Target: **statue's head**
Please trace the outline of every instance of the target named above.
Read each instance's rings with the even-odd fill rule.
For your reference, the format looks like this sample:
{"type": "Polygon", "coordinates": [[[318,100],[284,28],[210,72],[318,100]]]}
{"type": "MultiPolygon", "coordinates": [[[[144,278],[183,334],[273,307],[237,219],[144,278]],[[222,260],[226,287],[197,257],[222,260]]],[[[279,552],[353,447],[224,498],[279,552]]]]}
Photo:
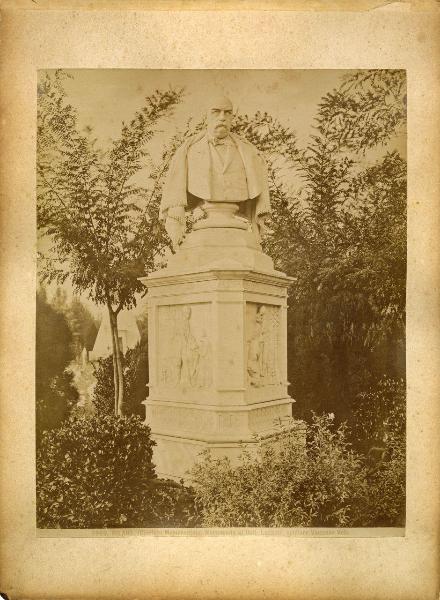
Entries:
{"type": "Polygon", "coordinates": [[[224,138],[229,134],[232,122],[233,112],[233,106],[231,101],[225,96],[219,94],[212,97],[208,103],[207,108],[207,128],[208,132],[212,137],[219,138],[224,138]]]}

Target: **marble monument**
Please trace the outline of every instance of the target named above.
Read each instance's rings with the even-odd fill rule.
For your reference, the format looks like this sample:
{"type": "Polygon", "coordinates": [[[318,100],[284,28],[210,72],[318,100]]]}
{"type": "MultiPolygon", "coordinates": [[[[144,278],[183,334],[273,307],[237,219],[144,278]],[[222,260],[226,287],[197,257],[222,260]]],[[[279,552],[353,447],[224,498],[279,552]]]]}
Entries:
{"type": "MultiPolygon", "coordinates": [[[[265,219],[271,213],[266,164],[257,148],[231,131],[233,108],[229,98],[218,96],[209,101],[206,131],[191,137],[177,150],[171,162],[164,187],[160,211],[175,251],[165,268],[142,279],[148,290],[149,368],[149,396],[146,402],[146,421],[157,444],[153,459],[159,476],[188,479],[188,473],[202,450],[208,448],[218,457],[227,456],[234,462],[245,447],[255,445],[257,436],[270,442],[276,422],[291,415],[292,400],[287,393],[286,319],[288,276],[274,269],[272,259],[261,250],[261,238],[265,232],[265,219]],[[196,210],[201,215],[187,235],[186,230],[188,212],[196,210]]],[[[298,424],[300,438],[304,432],[298,424]]]]}

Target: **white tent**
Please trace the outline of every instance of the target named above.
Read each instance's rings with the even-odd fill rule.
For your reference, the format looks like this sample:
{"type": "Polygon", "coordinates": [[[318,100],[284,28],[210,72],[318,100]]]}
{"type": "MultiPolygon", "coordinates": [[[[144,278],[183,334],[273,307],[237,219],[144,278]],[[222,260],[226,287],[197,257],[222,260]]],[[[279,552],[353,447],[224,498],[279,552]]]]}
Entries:
{"type": "MultiPolygon", "coordinates": [[[[127,311],[121,311],[118,316],[118,333],[122,352],[125,353],[129,348],[133,348],[140,340],[140,333],[133,312],[127,311]]],[[[112,354],[112,342],[109,316],[107,310],[103,315],[93,349],[90,353],[89,358],[91,361],[106,357],[112,354]]]]}

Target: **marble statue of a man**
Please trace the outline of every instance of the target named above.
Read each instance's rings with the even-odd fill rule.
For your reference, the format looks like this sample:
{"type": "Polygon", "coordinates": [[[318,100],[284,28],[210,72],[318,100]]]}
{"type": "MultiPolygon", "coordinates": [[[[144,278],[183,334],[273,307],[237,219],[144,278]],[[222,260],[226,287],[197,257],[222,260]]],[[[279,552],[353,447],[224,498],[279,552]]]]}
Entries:
{"type": "Polygon", "coordinates": [[[216,96],[208,104],[206,119],[207,123],[206,130],[187,139],[177,150],[171,162],[164,186],[160,209],[160,213],[175,250],[179,245],[185,236],[186,224],[186,212],[200,206],[203,211],[228,204],[237,206],[237,216],[251,228],[258,240],[264,231],[264,219],[270,212],[270,203],[266,168],[264,160],[257,148],[247,141],[231,132],[233,109],[231,101],[223,96],[216,96]]]}

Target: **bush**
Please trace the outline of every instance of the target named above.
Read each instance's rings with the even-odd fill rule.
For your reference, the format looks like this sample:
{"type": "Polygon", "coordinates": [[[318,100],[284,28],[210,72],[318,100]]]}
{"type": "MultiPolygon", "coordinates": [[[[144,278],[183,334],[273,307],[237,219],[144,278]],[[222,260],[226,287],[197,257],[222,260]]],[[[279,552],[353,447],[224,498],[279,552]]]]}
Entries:
{"type": "Polygon", "coordinates": [[[368,453],[372,448],[384,448],[385,438],[386,440],[389,419],[394,422],[397,417],[400,423],[395,422],[393,426],[399,428],[404,434],[405,420],[406,392],[404,379],[396,380],[384,377],[376,386],[368,391],[357,395],[352,405],[352,411],[354,416],[352,425],[353,441],[364,453],[368,453]]]}
{"type": "Polygon", "coordinates": [[[363,525],[368,526],[404,526],[405,522],[406,480],[406,452],[405,429],[405,405],[401,403],[394,406],[389,415],[384,422],[384,439],[379,458],[369,462],[372,463],[367,476],[368,486],[368,492],[367,505],[363,512],[363,525]]]}
{"type": "Polygon", "coordinates": [[[195,502],[195,496],[193,488],[184,485],[171,480],[167,480],[157,479],[154,483],[152,506],[153,505],[154,518],[150,526],[156,527],[196,527],[201,525],[201,517],[198,512],[195,502]]]}
{"type": "Polygon", "coordinates": [[[72,374],[68,372],[67,368],[73,357],[71,349],[72,336],[65,317],[54,309],[47,301],[45,291],[41,289],[37,292],[36,303],[36,359],[35,382],[36,414],[36,436],[37,446],[39,445],[44,431],[51,430],[58,427],[68,418],[71,411],[78,399],[78,394],[74,384],[72,374]]]}
{"type": "Polygon", "coordinates": [[[335,426],[333,415],[314,416],[311,424],[307,425],[307,444],[301,448],[293,430],[280,431],[277,443],[265,444],[260,441],[256,452],[243,451],[237,466],[233,467],[228,459],[213,459],[207,451],[193,470],[195,500],[203,527],[288,527],[303,526],[374,527],[378,526],[401,527],[405,524],[405,405],[397,399],[390,412],[382,421],[384,436],[384,447],[372,449],[380,451],[380,456],[364,455],[353,450],[348,440],[349,432],[346,425],[335,426]]]}
{"type": "Polygon", "coordinates": [[[214,459],[206,452],[201,463],[195,466],[192,473],[197,504],[201,513],[203,526],[240,527],[347,526],[357,521],[361,504],[366,492],[366,471],[361,457],[351,450],[347,441],[345,425],[335,429],[332,415],[314,417],[312,425],[308,427],[308,440],[306,448],[299,445],[294,431],[287,429],[280,431],[277,443],[265,444],[260,440],[256,454],[245,451],[238,466],[233,467],[228,459],[214,459]]]}
{"type": "Polygon", "coordinates": [[[150,490],[155,476],[152,460],[152,450],[154,443],[150,438],[150,429],[137,417],[96,416],[89,419],[76,418],[66,423],[57,430],[44,434],[37,458],[37,522],[39,527],[86,528],[117,527],[123,526],[130,522],[132,526],[140,526],[154,519],[150,490]]]}
{"type": "MultiPolygon", "coordinates": [[[[145,406],[141,403],[147,398],[148,366],[148,358],[147,349],[144,344],[139,344],[133,348],[128,350],[122,358],[122,363],[124,374],[124,390],[126,413],[129,415],[137,415],[145,419],[145,406]]],[[[97,379],[93,394],[93,404],[98,415],[110,415],[114,413],[114,394],[113,361],[112,354],[110,356],[99,360],[95,373],[97,379]]]]}
{"type": "Polygon", "coordinates": [[[362,513],[362,524],[366,526],[403,526],[405,522],[406,451],[405,428],[406,391],[404,381],[383,378],[378,385],[367,392],[358,395],[354,404],[354,413],[352,438],[357,447],[364,453],[367,466],[367,494],[362,513]]]}
{"type": "Polygon", "coordinates": [[[155,442],[150,439],[150,430],[137,416],[123,417],[109,415],[72,419],[57,430],[45,434],[37,458],[37,525],[41,528],[94,528],[117,527],[190,527],[199,524],[192,489],[174,481],[157,479],[152,462],[152,450],[155,442]]]}
{"type": "Polygon", "coordinates": [[[308,470],[304,502],[311,516],[311,526],[355,526],[359,520],[361,508],[367,491],[366,470],[363,456],[355,452],[347,440],[348,430],[345,423],[336,428],[333,424],[334,415],[324,415],[319,417],[314,416],[312,423],[308,428],[307,461],[308,470]]]}

